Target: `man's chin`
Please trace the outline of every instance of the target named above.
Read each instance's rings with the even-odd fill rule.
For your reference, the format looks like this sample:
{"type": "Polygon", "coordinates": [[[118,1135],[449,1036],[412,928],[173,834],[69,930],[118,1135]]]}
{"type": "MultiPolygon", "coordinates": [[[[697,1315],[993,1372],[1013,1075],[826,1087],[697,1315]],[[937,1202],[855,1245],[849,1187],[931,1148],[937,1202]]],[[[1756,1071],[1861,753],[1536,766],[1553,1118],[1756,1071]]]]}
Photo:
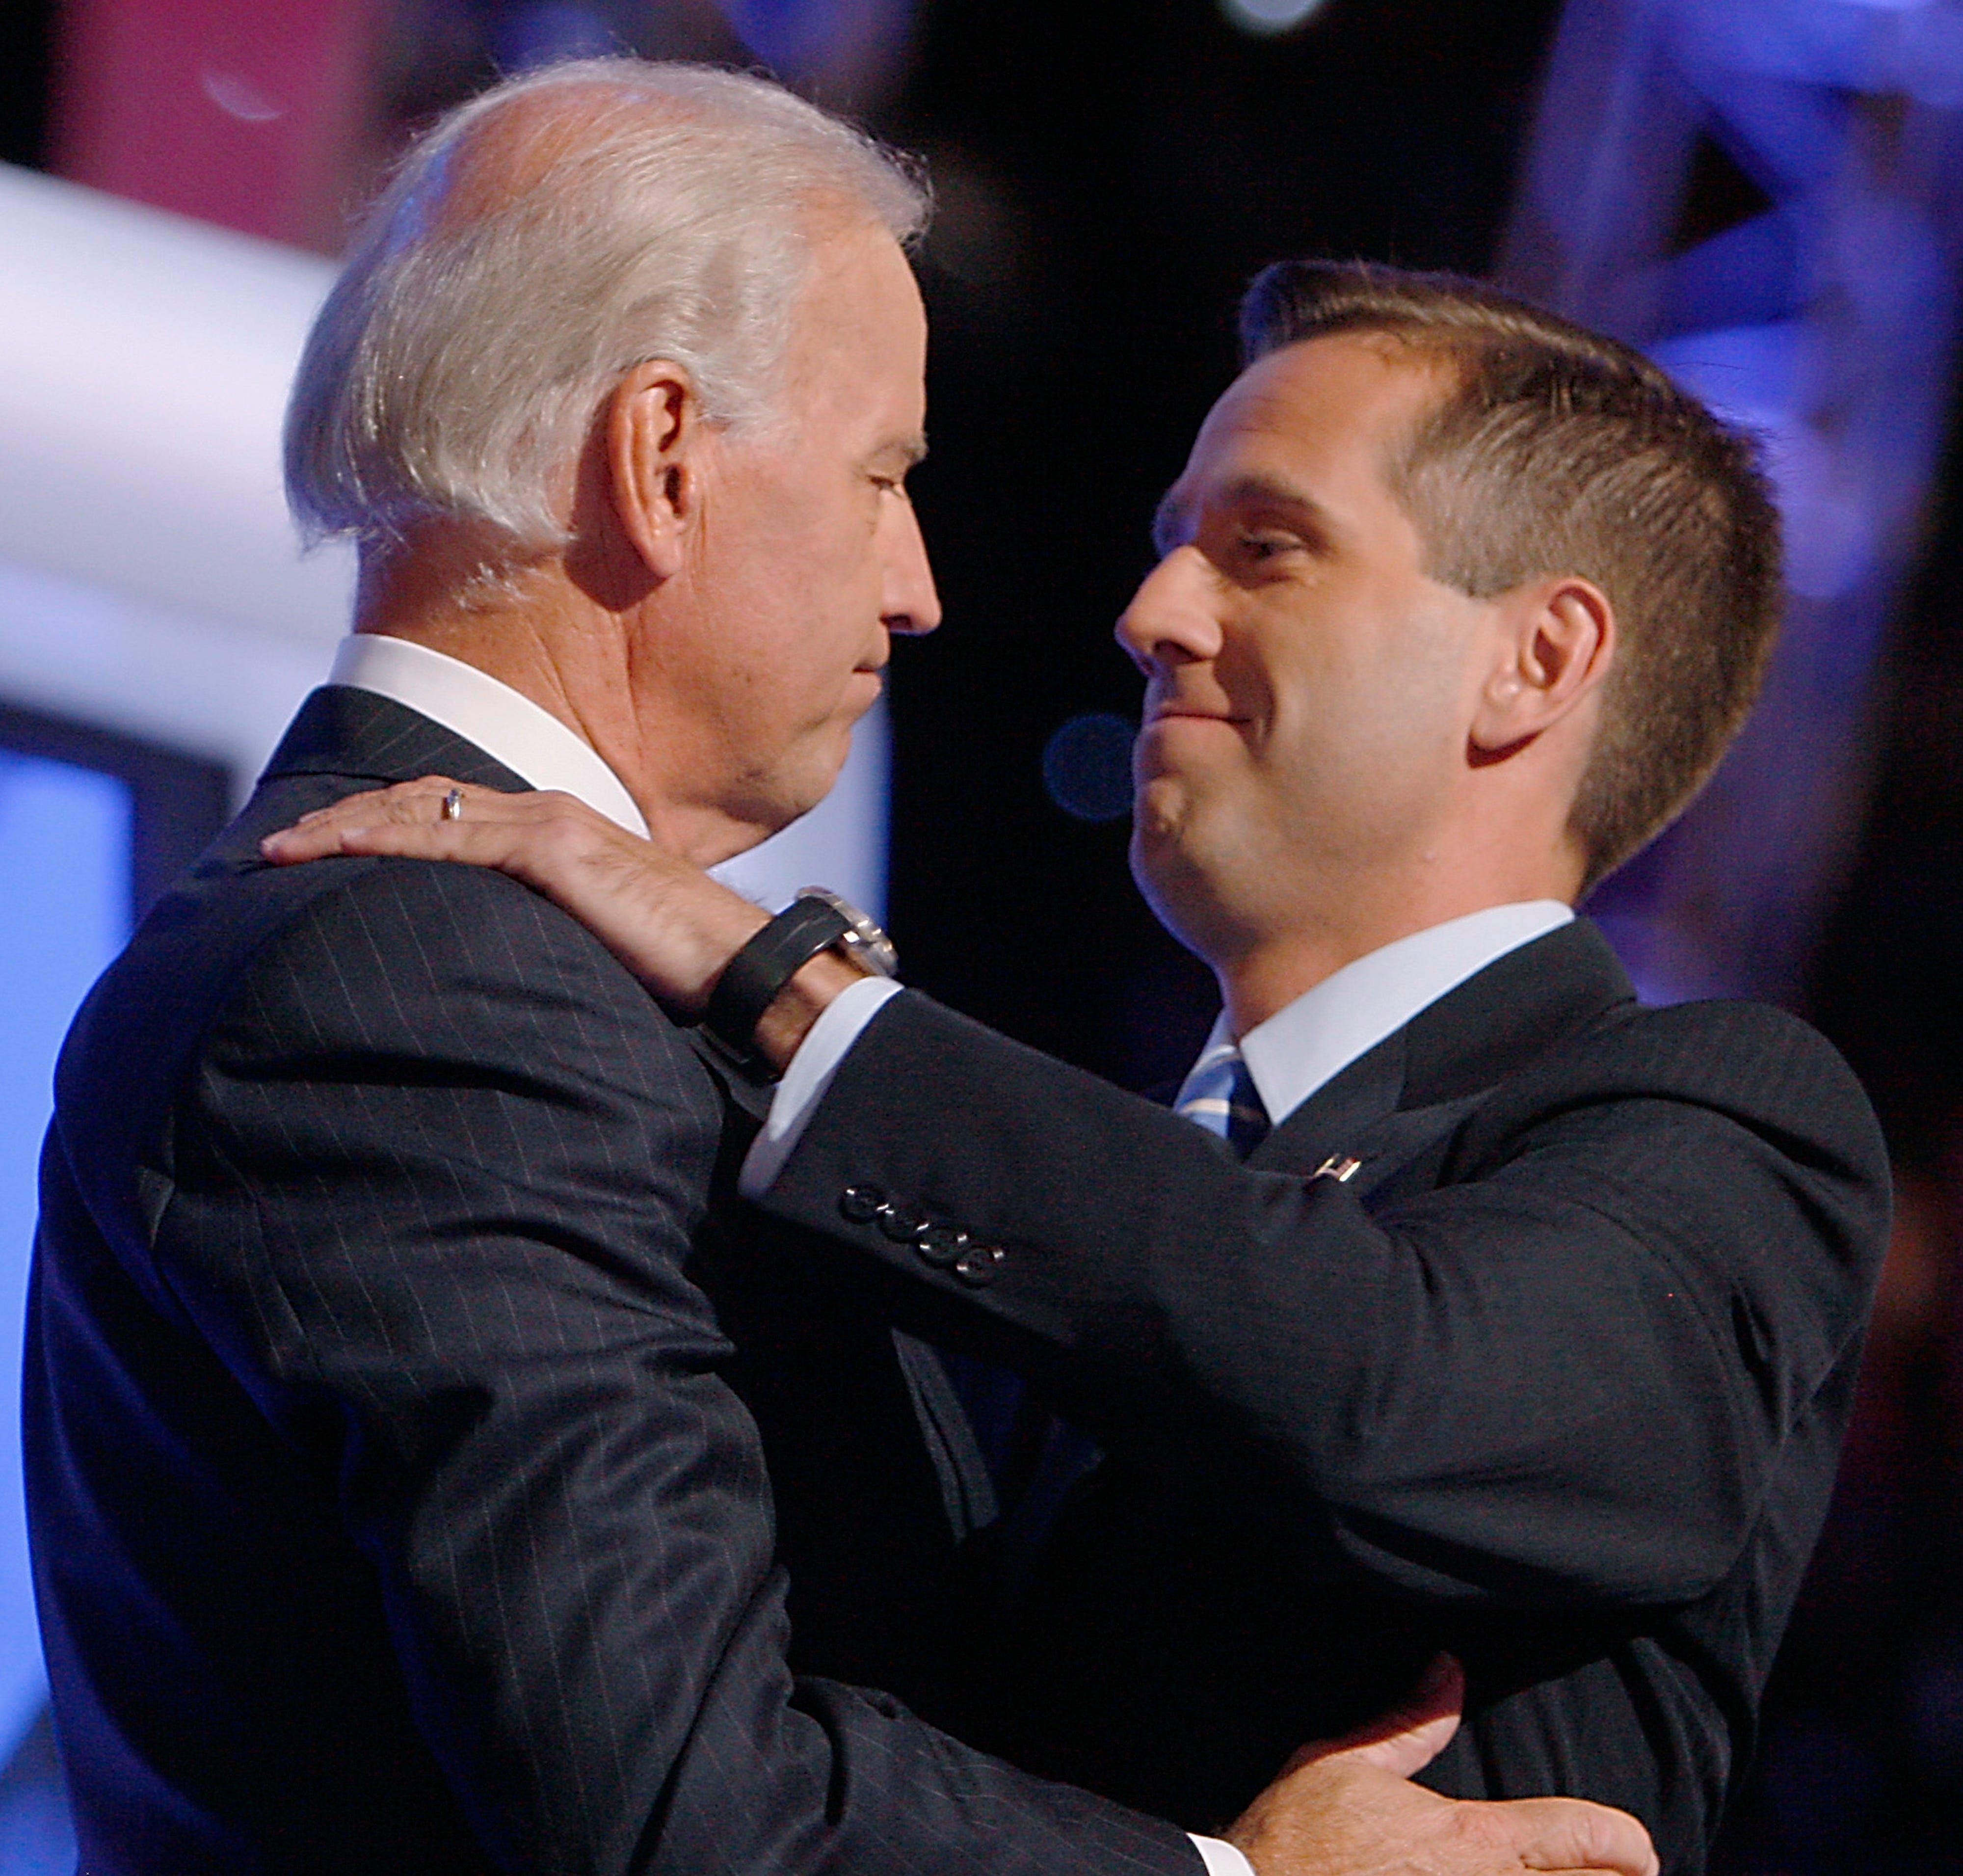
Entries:
{"type": "Polygon", "coordinates": [[[1144,785],[1135,795],[1129,854],[1131,871],[1141,892],[1158,908],[1164,895],[1186,890],[1198,872],[1192,845],[1193,804],[1183,789],[1161,779],[1144,785]]]}
{"type": "Polygon", "coordinates": [[[1174,936],[1204,958],[1211,954],[1208,938],[1220,925],[1222,874],[1230,872],[1234,842],[1222,838],[1221,803],[1197,798],[1183,782],[1161,777],[1140,787],[1135,800],[1129,860],[1135,881],[1157,917],[1174,936]]]}
{"type": "Polygon", "coordinates": [[[1186,839],[1198,807],[1190,782],[1181,774],[1160,774],[1141,780],[1135,787],[1133,804],[1133,843],[1135,854],[1142,844],[1151,848],[1177,847],[1186,839]]]}
{"type": "Polygon", "coordinates": [[[759,829],[753,845],[780,833],[815,809],[834,790],[850,752],[850,726],[842,726],[831,747],[822,752],[812,751],[805,762],[770,778],[767,787],[757,788],[746,806],[743,818],[759,829]]]}
{"type": "Polygon", "coordinates": [[[1213,941],[1220,927],[1218,910],[1209,880],[1182,855],[1145,852],[1135,839],[1132,851],[1132,871],[1140,893],[1159,924],[1180,944],[1211,967],[1216,963],[1218,948],[1213,941]]]}

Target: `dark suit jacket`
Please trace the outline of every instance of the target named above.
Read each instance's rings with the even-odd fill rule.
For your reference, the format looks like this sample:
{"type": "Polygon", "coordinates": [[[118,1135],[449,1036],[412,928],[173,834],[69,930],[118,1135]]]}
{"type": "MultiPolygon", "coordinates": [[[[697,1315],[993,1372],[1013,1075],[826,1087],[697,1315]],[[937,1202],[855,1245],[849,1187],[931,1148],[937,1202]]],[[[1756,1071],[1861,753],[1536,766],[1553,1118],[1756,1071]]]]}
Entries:
{"type": "MultiPolygon", "coordinates": [[[[1013,1772],[924,1726],[895,1700],[789,1671],[785,1589],[756,1422],[734,1384],[745,1363],[710,1301],[719,1246],[705,1220],[722,1124],[716,1090],[684,1038],[601,944],[534,893],[476,868],[367,859],[266,869],[258,837],[354,789],[436,771],[508,789],[519,780],[418,714],[360,691],[329,688],[309,699],[243,816],[150,916],[79,1015],[60,1064],[29,1315],[25,1422],[31,1535],[59,1731],[90,1876],[242,1872],[1190,1872],[1198,1858],[1172,1827],[1013,1772]]],[[[863,1388],[869,1415],[913,1409],[890,1361],[863,1388]]],[[[916,1445],[884,1481],[898,1496],[937,1490],[916,1445]]],[[[932,1554],[896,1537],[867,1575],[932,1554]]]]}
{"type": "Polygon", "coordinates": [[[979,1658],[1005,1663],[1013,1689],[982,1734],[1019,1757],[1206,1829],[1232,1815],[1299,1741],[1347,1726],[1387,1702],[1439,1646],[1467,1660],[1473,1713],[1430,1781],[1459,1796],[1566,1792],[1625,1806],[1650,1825],[1669,1871],[1698,1871],[1751,1740],[1765,1678],[1826,1506],[1888,1220],[1888,1178],[1879,1135],[1859,1088],[1822,1039],[1780,1012],[1739,1003],[1641,1009],[1606,946],[1583,922],[1500,959],[1339,1076],[1263,1143],[1245,1168],[1199,1129],[907,995],[885,1007],[849,1057],[770,1199],[773,1211],[867,1252],[909,1298],[917,1327],[1039,1377],[1113,1455],[1069,1501],[1027,1593],[997,1608],[979,1658]],[[958,1227],[995,1255],[907,1241],[914,1220],[958,1227]],[[1309,1176],[1332,1156],[1363,1162],[1350,1182],[1309,1176]]]}

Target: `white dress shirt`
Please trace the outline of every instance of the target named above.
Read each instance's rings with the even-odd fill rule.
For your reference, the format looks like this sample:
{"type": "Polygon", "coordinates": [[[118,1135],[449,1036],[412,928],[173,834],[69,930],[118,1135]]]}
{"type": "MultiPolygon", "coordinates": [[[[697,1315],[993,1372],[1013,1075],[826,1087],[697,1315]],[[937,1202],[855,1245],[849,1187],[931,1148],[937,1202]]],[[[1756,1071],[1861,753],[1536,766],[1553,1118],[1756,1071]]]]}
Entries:
{"type": "Polygon", "coordinates": [[[1235,1041],[1223,1011],[1186,1080],[1189,1085],[1224,1056],[1240,1053],[1273,1125],[1277,1125],[1336,1076],[1443,996],[1502,956],[1572,920],[1572,910],[1560,901],[1543,900],[1491,906],[1407,936],[1350,962],[1235,1041]]]}
{"type": "MultiPolygon", "coordinates": [[[[371,691],[417,710],[474,744],[533,786],[572,794],[638,837],[648,837],[646,822],[616,775],[577,733],[529,698],[472,665],[409,641],[366,633],[347,637],[338,648],[328,681],[371,691]]],[[[830,1083],[843,1057],[871,1015],[898,986],[883,980],[869,980],[848,989],[821,1014],[778,1088],[758,1148],[774,1137],[783,1143],[762,1152],[770,1172],[754,1188],[761,1191],[776,1175],[809,1114],[830,1083]],[[797,1126],[785,1140],[779,1108],[797,1111],[797,1126]]],[[[1255,1876],[1238,1850],[1218,1840],[1194,1837],[1207,1876],[1255,1876]]],[[[745,1161],[745,1181],[751,1180],[751,1162],[745,1161]]]]}
{"type": "Polygon", "coordinates": [[[559,719],[530,698],[472,665],[413,642],[379,634],[359,633],[342,640],[328,681],[375,693],[414,709],[472,743],[536,788],[570,794],[629,832],[645,839],[649,832],[645,819],[620,779],[588,743],[559,719]]]}
{"type": "MultiPolygon", "coordinates": [[[[1333,1077],[1442,996],[1500,957],[1572,919],[1572,911],[1558,901],[1543,900],[1489,907],[1405,937],[1351,962],[1252,1030],[1236,1044],[1223,1012],[1187,1079],[1190,1083],[1219,1058],[1239,1047],[1273,1125],[1279,1124],[1333,1077]]],[[[751,1148],[741,1172],[738,1188],[747,1198],[757,1199],[772,1186],[850,1050],[876,1012],[900,987],[886,980],[867,980],[843,991],[815,1022],[776,1089],[765,1126],[751,1148]]]]}

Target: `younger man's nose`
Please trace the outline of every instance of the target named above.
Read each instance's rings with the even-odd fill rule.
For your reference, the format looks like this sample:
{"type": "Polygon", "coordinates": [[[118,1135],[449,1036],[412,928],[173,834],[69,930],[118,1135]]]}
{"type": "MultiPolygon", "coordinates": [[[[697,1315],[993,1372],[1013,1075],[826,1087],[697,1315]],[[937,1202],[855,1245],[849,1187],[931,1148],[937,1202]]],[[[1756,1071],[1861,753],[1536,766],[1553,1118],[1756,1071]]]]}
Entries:
{"type": "Polygon", "coordinates": [[[1196,546],[1174,548],[1145,578],[1115,629],[1119,644],[1148,677],[1158,669],[1216,656],[1221,646],[1221,628],[1208,601],[1209,585],[1204,557],[1196,546]]]}

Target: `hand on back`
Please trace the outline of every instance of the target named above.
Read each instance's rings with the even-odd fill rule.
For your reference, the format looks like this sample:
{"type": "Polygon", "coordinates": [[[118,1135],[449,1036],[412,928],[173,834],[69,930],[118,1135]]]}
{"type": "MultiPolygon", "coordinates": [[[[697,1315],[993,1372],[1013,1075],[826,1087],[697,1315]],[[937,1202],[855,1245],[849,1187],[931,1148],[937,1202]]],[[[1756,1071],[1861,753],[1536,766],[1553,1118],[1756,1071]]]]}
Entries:
{"type": "Polygon", "coordinates": [[[1456,1663],[1440,1656],[1408,1702],[1346,1738],[1305,1746],[1226,1834],[1262,1876],[1516,1876],[1523,1871],[1568,1872],[1570,1876],[1658,1876],[1659,1866],[1646,1831],[1628,1813],[1577,1800],[1553,1797],[1496,1802],[1448,1800],[1410,1781],[1449,1742],[1460,1722],[1464,1679],[1456,1663]]]}

